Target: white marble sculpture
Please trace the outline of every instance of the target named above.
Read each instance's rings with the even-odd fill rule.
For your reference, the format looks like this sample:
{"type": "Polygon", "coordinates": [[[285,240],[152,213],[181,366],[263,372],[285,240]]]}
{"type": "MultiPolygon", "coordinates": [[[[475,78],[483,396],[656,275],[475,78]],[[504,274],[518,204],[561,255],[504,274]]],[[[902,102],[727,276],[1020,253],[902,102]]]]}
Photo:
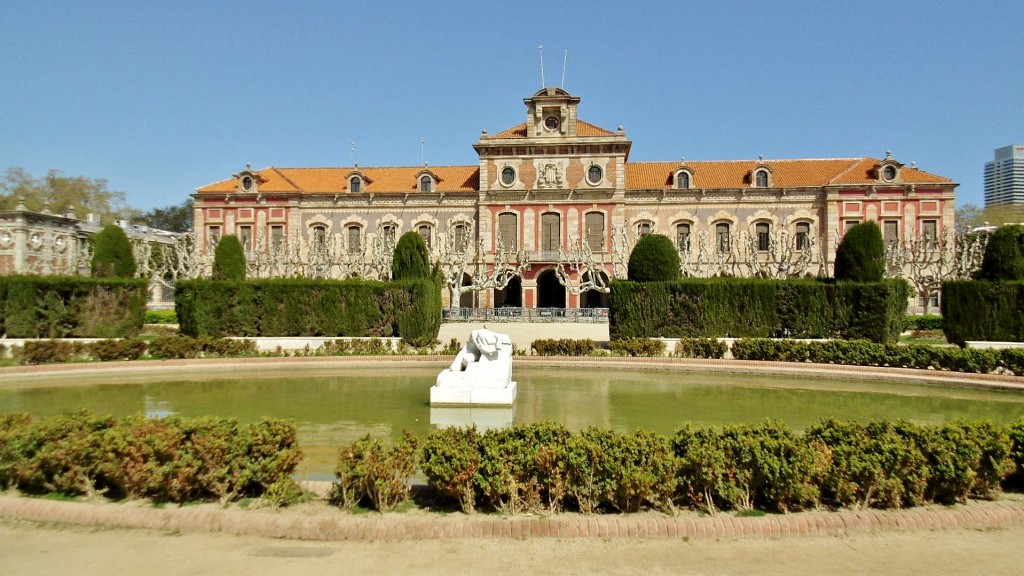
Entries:
{"type": "Polygon", "coordinates": [[[485,328],[473,330],[470,337],[449,368],[440,373],[430,391],[430,405],[435,406],[510,406],[514,404],[517,392],[516,382],[512,381],[512,344],[509,336],[491,331],[485,328]]]}

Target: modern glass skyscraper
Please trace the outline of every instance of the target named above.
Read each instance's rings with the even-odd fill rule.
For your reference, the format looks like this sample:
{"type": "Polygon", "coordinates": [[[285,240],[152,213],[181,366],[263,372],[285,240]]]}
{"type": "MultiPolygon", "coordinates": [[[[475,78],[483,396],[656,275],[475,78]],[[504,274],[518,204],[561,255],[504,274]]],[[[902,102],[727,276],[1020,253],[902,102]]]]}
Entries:
{"type": "Polygon", "coordinates": [[[985,203],[986,207],[1005,204],[1024,204],[1024,145],[1010,145],[995,150],[994,160],[985,163],[984,176],[985,203]]]}

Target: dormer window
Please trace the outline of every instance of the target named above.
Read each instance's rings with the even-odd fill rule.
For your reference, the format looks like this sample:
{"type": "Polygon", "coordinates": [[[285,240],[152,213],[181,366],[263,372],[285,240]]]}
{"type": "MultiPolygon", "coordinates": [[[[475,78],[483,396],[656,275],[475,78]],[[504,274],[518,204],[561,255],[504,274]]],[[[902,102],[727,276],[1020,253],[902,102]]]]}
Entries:
{"type": "Polygon", "coordinates": [[[422,175],[419,180],[419,192],[431,192],[433,188],[434,183],[432,178],[428,175],[422,175]]]}
{"type": "Polygon", "coordinates": [[[252,170],[250,164],[246,164],[247,168],[232,176],[236,179],[237,191],[245,193],[254,193],[258,192],[258,186],[267,179],[261,177],[258,173],[252,170]]]}
{"type": "Polygon", "coordinates": [[[691,177],[690,173],[684,170],[678,170],[675,175],[675,187],[678,189],[689,189],[691,186],[691,177]]]}
{"type": "Polygon", "coordinates": [[[761,169],[754,172],[754,183],[755,187],[762,188],[767,188],[769,185],[769,175],[767,170],[761,169]]]}
{"type": "Polygon", "coordinates": [[[253,178],[247,175],[242,178],[241,186],[242,190],[247,192],[251,191],[254,183],[253,178]]]}
{"type": "Polygon", "coordinates": [[[892,158],[891,151],[886,151],[886,155],[885,159],[878,163],[875,167],[875,177],[887,183],[897,182],[900,179],[902,164],[892,158]]]}
{"type": "Polygon", "coordinates": [[[349,181],[349,191],[352,193],[361,193],[362,189],[362,178],[359,176],[352,176],[349,181]]]}

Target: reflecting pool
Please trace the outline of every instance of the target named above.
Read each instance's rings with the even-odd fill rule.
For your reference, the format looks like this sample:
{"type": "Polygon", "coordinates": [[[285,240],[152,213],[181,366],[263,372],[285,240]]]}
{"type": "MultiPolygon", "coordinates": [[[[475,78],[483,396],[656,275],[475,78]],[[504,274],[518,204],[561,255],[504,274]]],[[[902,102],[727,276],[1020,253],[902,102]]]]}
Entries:
{"type": "Polygon", "coordinates": [[[400,366],[385,369],[347,368],[332,371],[276,368],[238,375],[184,376],[180,379],[142,382],[131,380],[133,371],[124,383],[62,386],[68,375],[56,376],[53,385],[0,390],[0,413],[24,412],[43,417],[79,408],[121,416],[142,412],[155,416],[178,414],[185,416],[218,415],[252,423],[265,415],[295,420],[306,457],[300,471],[306,477],[321,478],[333,472],[337,447],[368,434],[398,439],[405,428],[422,437],[438,426],[474,422],[482,428],[550,419],[576,430],[593,425],[628,432],[640,427],[669,435],[685,423],[719,426],[728,423],[755,423],[767,418],[783,420],[799,431],[822,417],[863,420],[904,418],[919,423],[936,423],[958,418],[983,419],[1004,423],[1024,415],[1024,396],[1020,393],[855,380],[649,370],[623,371],[579,367],[563,370],[533,367],[514,369],[520,392],[512,409],[431,409],[428,392],[440,367],[404,368],[400,366]]]}

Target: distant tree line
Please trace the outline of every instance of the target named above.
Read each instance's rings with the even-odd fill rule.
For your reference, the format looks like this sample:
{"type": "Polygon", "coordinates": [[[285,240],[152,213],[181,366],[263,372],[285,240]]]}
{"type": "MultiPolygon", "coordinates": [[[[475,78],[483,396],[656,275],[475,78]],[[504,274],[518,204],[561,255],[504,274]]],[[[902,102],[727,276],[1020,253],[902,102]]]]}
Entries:
{"type": "Polygon", "coordinates": [[[0,210],[14,210],[21,202],[28,210],[40,212],[47,210],[55,214],[65,214],[73,210],[77,218],[85,219],[87,214],[93,214],[101,224],[110,224],[117,220],[122,219],[160,229],[175,232],[186,232],[192,229],[193,200],[188,198],[180,204],[161,207],[143,211],[128,205],[125,192],[109,190],[107,179],[94,179],[82,176],[68,176],[53,168],[38,179],[21,167],[9,167],[0,180],[0,210]]]}

